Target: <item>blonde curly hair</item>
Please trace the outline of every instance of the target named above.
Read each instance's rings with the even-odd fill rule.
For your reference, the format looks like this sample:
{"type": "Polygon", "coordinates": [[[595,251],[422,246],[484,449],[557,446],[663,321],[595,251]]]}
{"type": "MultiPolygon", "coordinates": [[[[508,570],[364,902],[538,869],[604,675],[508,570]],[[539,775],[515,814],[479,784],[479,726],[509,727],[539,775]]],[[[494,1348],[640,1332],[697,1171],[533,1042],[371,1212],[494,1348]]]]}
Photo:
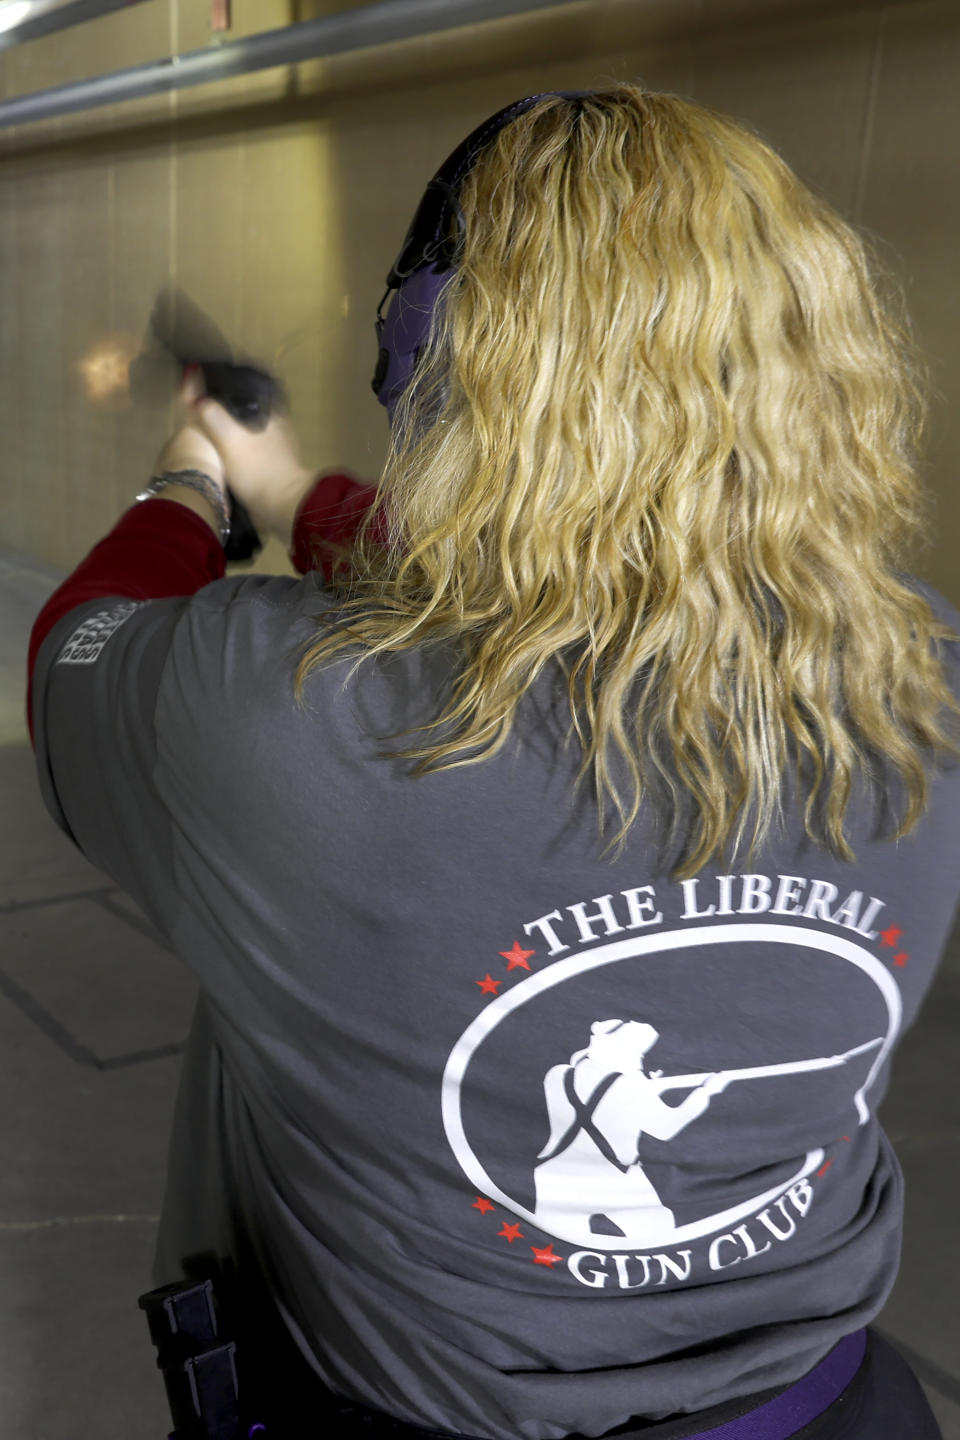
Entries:
{"type": "Polygon", "coordinates": [[[959,708],[946,683],[936,642],[951,635],[898,570],[904,546],[920,530],[922,507],[915,460],[925,415],[923,366],[865,242],[760,139],[731,118],[675,96],[619,85],[578,100],[548,95],[506,126],[480,155],[462,187],[463,251],[437,309],[433,337],[399,411],[378,497],[389,519],[389,545],[373,544],[368,528],[355,549],[336,627],[314,637],[295,674],[298,703],[309,671],[359,645],[358,665],[372,655],[454,640],[462,657],[442,711],[405,754],[419,772],[480,762],[502,749],[524,696],[548,665],[562,668],[582,779],[594,778],[600,833],[618,850],[646,800],[687,819],[673,873],[692,876],[710,859],[760,845],[781,813],[786,777],[795,775],[810,837],[843,859],[853,858],[844,823],[857,774],[891,773],[902,781],[896,836],[913,829],[927,802],[931,762],[957,750],[949,731],[959,708]]]}

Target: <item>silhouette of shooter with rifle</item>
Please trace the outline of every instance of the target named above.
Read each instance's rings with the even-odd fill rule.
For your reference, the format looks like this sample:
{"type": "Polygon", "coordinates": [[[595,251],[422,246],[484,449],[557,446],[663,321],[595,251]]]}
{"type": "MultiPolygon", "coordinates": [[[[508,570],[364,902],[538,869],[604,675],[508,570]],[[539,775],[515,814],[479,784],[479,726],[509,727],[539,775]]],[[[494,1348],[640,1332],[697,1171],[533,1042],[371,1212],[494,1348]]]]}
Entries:
{"type": "Polygon", "coordinates": [[[707,1110],[713,1098],[733,1082],[796,1074],[837,1067],[883,1044],[882,1036],[835,1056],[737,1069],[665,1077],[660,1069],[647,1074],[643,1059],[660,1037],[653,1025],[633,1020],[611,1019],[593,1022],[589,1046],[547,1071],[544,1086],[551,1135],[539,1155],[535,1173],[537,1221],[550,1233],[567,1233],[578,1215],[584,1220],[584,1235],[642,1236],[643,1246],[668,1242],[676,1228],[674,1213],[662,1202],[639,1161],[639,1142],[644,1134],[667,1143],[707,1110]],[[667,1105],[661,1097],[669,1090],[691,1088],[692,1092],[678,1106],[667,1105]]]}

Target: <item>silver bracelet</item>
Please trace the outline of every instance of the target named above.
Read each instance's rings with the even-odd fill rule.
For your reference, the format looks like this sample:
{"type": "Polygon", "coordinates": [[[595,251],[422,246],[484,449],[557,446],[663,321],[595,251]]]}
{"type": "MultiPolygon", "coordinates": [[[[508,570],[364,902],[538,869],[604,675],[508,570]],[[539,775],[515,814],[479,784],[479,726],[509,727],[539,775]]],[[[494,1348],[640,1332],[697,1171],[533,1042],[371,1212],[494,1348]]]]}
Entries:
{"type": "Polygon", "coordinates": [[[171,485],[183,485],[199,492],[211,503],[219,518],[220,540],[224,547],[229,539],[231,526],[226,501],[223,494],[211,476],[195,469],[185,469],[173,472],[169,471],[154,475],[145,489],[136,495],[135,500],[138,502],[152,498],[171,485]]]}

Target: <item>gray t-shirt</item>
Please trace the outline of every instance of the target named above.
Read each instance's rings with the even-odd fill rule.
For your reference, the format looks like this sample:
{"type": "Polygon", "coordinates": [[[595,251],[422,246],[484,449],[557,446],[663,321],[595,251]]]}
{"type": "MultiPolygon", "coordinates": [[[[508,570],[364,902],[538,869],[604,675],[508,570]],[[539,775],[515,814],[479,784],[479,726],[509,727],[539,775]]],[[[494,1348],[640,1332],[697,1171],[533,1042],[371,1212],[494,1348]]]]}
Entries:
{"type": "MultiPolygon", "coordinates": [[[[239,1225],[250,1241],[294,1340],[329,1387],[413,1423],[507,1440],[601,1434],[635,1416],[658,1418],[791,1382],[881,1309],[898,1271],[903,1176],[875,1114],[888,1082],[891,1053],[929,988],[960,894],[960,768],[944,770],[919,829],[897,844],[871,839],[864,805],[855,863],[840,863],[805,840],[796,814],[745,872],[709,868],[682,885],[658,870],[650,829],[638,823],[618,859],[602,859],[588,790],[571,800],[578,755],[557,745],[560,687],[546,677],[504,751],[494,759],[417,779],[389,751],[389,737],[435,713],[453,664],[444,650],[394,656],[348,677],[348,658],[310,675],[304,712],[292,701],[295,662],[334,602],[314,576],[223,578],[185,599],[88,601],[62,619],[42,645],[34,683],[38,768],[47,808],[87,856],[135,898],[196,977],[203,992],[184,1065],[159,1253],[157,1282],[177,1279],[182,1257],[209,1249],[228,1254],[239,1225]]],[[[960,617],[930,591],[937,613],[957,627],[960,617]]],[[[955,679],[960,653],[946,646],[955,679]]]]}

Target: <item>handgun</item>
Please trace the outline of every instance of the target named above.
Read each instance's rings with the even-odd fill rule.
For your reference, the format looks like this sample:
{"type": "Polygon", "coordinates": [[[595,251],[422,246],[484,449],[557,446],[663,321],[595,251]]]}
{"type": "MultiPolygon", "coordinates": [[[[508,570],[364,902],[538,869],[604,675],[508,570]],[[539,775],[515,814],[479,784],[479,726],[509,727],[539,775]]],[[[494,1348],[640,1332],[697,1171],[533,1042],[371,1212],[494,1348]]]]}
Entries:
{"type": "MultiPolygon", "coordinates": [[[[287,395],[277,378],[264,368],[236,354],[212,319],[178,287],[170,286],[158,292],[150,318],[147,341],[141,354],[129,366],[131,397],[154,395],[161,386],[181,381],[188,366],[200,367],[206,395],[220,403],[237,421],[253,431],[264,430],[273,413],[289,410],[287,395]]],[[[260,550],[263,544],[244,505],[227,489],[231,531],[223,553],[228,561],[247,560],[260,550]]]]}

